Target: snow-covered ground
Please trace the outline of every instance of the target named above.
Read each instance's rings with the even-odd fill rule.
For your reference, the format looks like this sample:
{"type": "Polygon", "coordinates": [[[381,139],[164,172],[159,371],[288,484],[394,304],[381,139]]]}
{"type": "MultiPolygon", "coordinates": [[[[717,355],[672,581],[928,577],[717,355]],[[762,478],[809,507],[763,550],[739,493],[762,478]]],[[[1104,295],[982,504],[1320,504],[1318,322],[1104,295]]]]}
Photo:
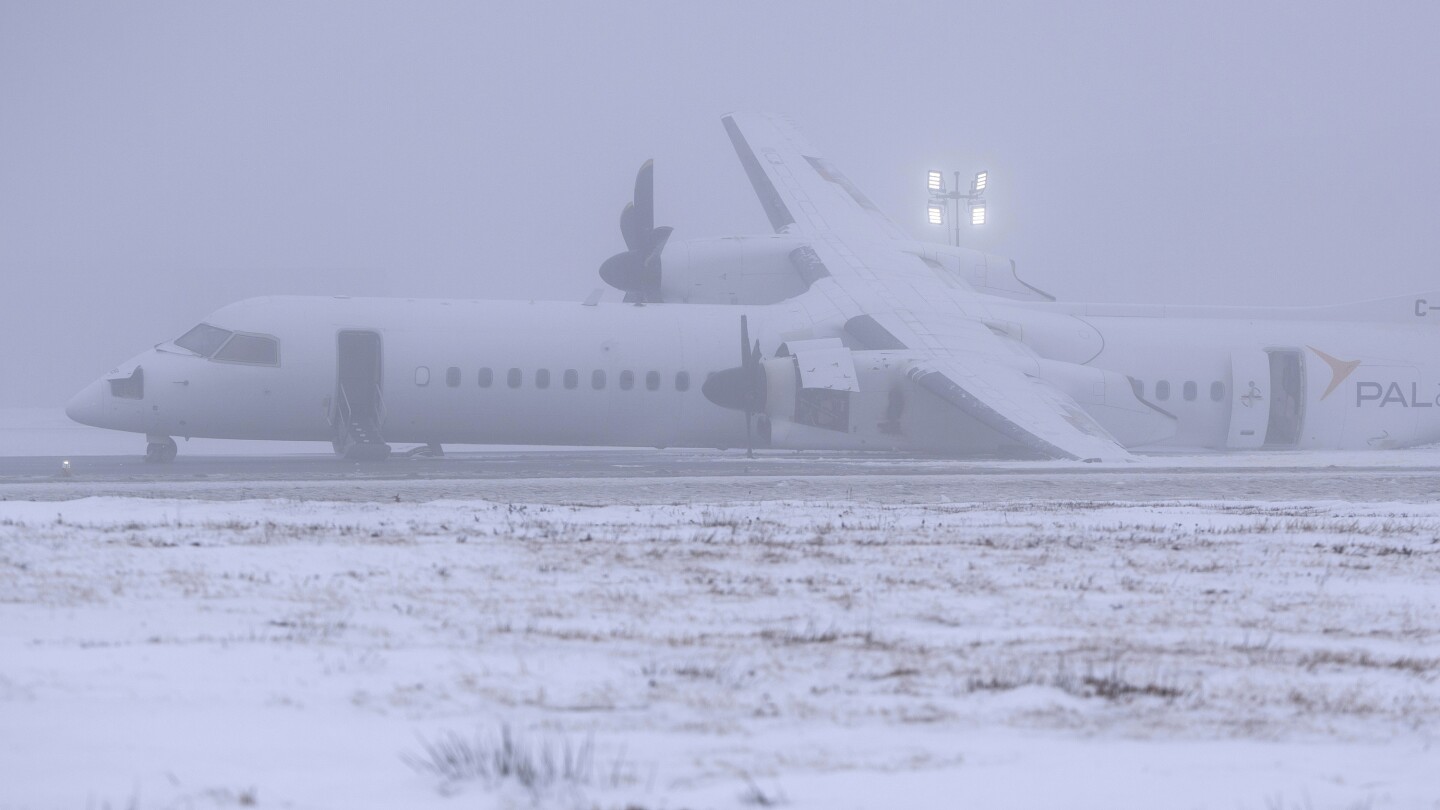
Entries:
{"type": "Polygon", "coordinates": [[[0,807],[717,807],[786,803],[789,807],[1440,808],[1440,504],[1071,502],[889,505],[843,501],[603,505],[466,501],[362,503],[94,498],[0,503],[0,807]]]}

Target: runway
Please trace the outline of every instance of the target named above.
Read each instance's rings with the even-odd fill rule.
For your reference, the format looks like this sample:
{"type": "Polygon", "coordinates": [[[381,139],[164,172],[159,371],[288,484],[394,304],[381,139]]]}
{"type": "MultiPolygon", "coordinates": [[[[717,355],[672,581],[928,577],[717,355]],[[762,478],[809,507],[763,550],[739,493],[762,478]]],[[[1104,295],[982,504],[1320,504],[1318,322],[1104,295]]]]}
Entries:
{"type": "Polygon", "coordinates": [[[1040,500],[1174,501],[1179,500],[1429,502],[1440,492],[1440,452],[1431,449],[1360,454],[1257,453],[1143,457],[1131,464],[1089,465],[1074,463],[922,458],[877,454],[762,452],[752,459],[736,451],[600,449],[501,449],[450,453],[442,458],[393,457],[385,462],[355,463],[324,454],[261,456],[183,456],[169,465],[146,464],[138,455],[72,457],[69,477],[61,473],[61,458],[50,456],[0,457],[0,500],[56,500],[113,495],[231,500],[282,497],[349,501],[477,498],[521,502],[663,503],[700,500],[855,499],[912,503],[957,501],[1012,503],[1040,500]]]}
{"type": "MultiPolygon", "coordinates": [[[[743,452],[598,448],[556,450],[540,449],[452,452],[441,458],[410,457],[397,453],[384,462],[352,462],[329,454],[181,456],[170,464],[146,464],[140,455],[100,455],[69,458],[73,478],[93,482],[134,481],[165,482],[188,481],[200,478],[241,481],[288,480],[442,480],[451,479],[705,477],[739,475],[849,475],[881,472],[894,475],[942,474],[962,469],[985,469],[985,463],[876,454],[837,454],[765,452],[750,460],[743,452]]],[[[61,474],[61,458],[52,456],[0,458],[0,484],[54,479],[61,474]]],[[[1006,461],[990,468],[1002,472],[1006,461]]]]}

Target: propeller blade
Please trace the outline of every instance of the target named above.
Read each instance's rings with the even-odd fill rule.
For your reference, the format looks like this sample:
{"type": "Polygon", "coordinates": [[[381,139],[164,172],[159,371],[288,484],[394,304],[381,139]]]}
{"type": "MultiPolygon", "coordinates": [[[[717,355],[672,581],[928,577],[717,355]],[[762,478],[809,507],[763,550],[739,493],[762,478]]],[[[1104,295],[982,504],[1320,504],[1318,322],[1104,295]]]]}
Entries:
{"type": "Polygon", "coordinates": [[[637,174],[633,199],[637,220],[636,225],[639,233],[647,235],[654,230],[654,219],[653,158],[643,164],[637,174]]]}
{"type": "Polygon", "coordinates": [[[659,269],[661,254],[673,231],[671,226],[662,226],[653,230],[651,242],[646,255],[645,262],[647,266],[652,264],[656,266],[656,279],[660,276],[659,269]]]}
{"type": "MultiPolygon", "coordinates": [[[[764,415],[768,397],[766,372],[763,363],[759,339],[751,343],[747,316],[742,315],[740,321],[740,365],[711,373],[702,385],[701,390],[706,399],[719,406],[742,411],[745,417],[747,454],[753,457],[754,434],[754,418],[756,414],[764,415]]],[[[768,419],[762,426],[766,427],[764,441],[768,445],[768,419]]]]}
{"type": "Polygon", "coordinates": [[[600,268],[600,277],[608,284],[627,293],[641,293],[652,289],[658,291],[659,283],[659,270],[658,263],[652,264],[646,262],[640,253],[628,251],[613,256],[606,260],[600,268]]]}
{"type": "Polygon", "coordinates": [[[638,219],[638,214],[634,202],[628,202],[622,211],[620,222],[621,233],[628,250],[641,252],[649,235],[649,231],[641,231],[638,219]]]}
{"type": "Polygon", "coordinates": [[[623,300],[634,303],[658,303],[663,300],[661,292],[661,255],[673,231],[668,225],[656,229],[654,222],[653,160],[646,160],[637,174],[633,200],[625,205],[620,215],[620,229],[627,249],[625,253],[613,256],[601,265],[600,274],[605,282],[627,293],[623,300]]]}
{"type": "Polygon", "coordinates": [[[644,271],[644,288],[640,291],[645,303],[659,303],[663,300],[661,292],[662,270],[661,255],[674,228],[663,226],[652,230],[652,241],[643,259],[644,271]]]}
{"type": "MultiPolygon", "coordinates": [[[[746,351],[742,349],[742,375],[744,380],[747,457],[754,458],[754,446],[752,425],[755,414],[764,410],[767,397],[766,385],[767,381],[764,369],[761,364],[762,358],[759,338],[753,342],[753,350],[746,351]]],[[[748,338],[748,329],[742,319],[742,339],[748,338]]]]}
{"type": "Polygon", "coordinates": [[[749,368],[751,361],[749,348],[750,346],[747,316],[741,315],[740,321],[741,333],[740,337],[741,359],[741,364],[743,368],[749,368]]]}
{"type": "Polygon", "coordinates": [[[747,458],[754,458],[754,448],[752,424],[751,414],[747,411],[745,415],[746,431],[746,444],[747,458]]]}

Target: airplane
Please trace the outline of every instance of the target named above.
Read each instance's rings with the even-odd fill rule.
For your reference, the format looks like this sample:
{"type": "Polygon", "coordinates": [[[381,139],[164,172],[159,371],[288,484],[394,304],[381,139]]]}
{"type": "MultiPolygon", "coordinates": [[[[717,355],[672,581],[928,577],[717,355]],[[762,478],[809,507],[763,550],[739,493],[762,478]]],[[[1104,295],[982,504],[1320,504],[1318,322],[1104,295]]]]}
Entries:
{"type": "Polygon", "coordinates": [[[864,451],[1112,462],[1134,460],[1133,451],[1395,448],[1440,441],[1440,364],[1433,322],[1440,321],[1440,291],[1342,305],[1303,308],[1130,305],[1062,302],[1020,280],[1012,259],[910,238],[782,116],[735,112],[721,120],[775,233],[671,243],[671,229],[654,223],[653,163],[643,165],[620,223],[626,249],[600,267],[601,279],[625,292],[624,302],[549,302],[283,296],[253,298],[222,307],[189,331],[137,355],[83,389],[66,405],[69,417],[87,425],[146,434],[146,461],[167,463],[177,456],[175,437],[326,441],[349,460],[384,459],[396,443],[441,453],[445,444],[582,445],[864,451]]]}

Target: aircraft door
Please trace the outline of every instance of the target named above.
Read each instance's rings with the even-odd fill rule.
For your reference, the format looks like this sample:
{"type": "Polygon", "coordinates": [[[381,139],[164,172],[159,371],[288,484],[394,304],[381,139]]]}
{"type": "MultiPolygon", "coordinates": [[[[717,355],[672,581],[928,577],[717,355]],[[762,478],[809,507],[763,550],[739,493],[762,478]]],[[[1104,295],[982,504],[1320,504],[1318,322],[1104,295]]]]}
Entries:
{"type": "Polygon", "coordinates": [[[348,440],[371,444],[378,443],[380,428],[384,421],[385,409],[382,395],[383,375],[382,341],[379,332],[360,330],[345,330],[338,333],[337,358],[337,383],[331,419],[338,431],[337,442],[342,444],[348,440]]]}
{"type": "Polygon", "coordinates": [[[1227,447],[1236,449],[1259,448],[1265,444],[1267,428],[1270,419],[1271,367],[1269,354],[1262,350],[1237,350],[1232,353],[1230,393],[1230,412],[1227,447]]]}
{"type": "Polygon", "coordinates": [[[1265,446],[1271,448],[1294,448],[1300,443],[1305,415],[1306,388],[1302,354],[1296,349],[1271,349],[1266,352],[1269,361],[1271,394],[1269,401],[1265,446]]]}

